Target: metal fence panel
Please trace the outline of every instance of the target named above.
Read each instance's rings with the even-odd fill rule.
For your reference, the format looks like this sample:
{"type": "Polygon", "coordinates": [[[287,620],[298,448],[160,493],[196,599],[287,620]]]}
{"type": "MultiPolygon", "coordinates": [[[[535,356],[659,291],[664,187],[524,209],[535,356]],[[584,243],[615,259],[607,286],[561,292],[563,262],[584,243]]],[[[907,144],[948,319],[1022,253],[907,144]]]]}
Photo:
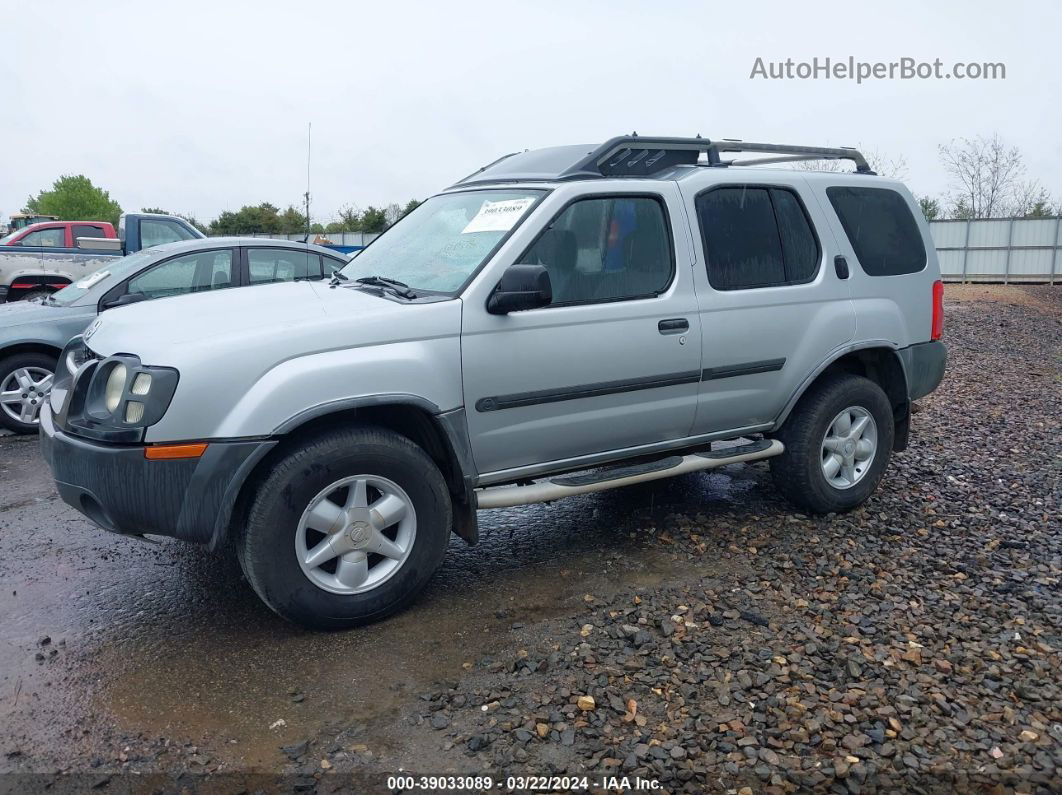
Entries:
{"type": "Polygon", "coordinates": [[[1041,219],[1016,219],[940,220],[930,222],[930,229],[944,278],[949,281],[1055,282],[1062,277],[1062,254],[1062,217],[1041,219]]]}
{"type": "Polygon", "coordinates": [[[949,221],[947,222],[930,222],[930,229],[936,248],[947,247],[959,248],[965,246],[966,226],[966,221],[949,221]]]}

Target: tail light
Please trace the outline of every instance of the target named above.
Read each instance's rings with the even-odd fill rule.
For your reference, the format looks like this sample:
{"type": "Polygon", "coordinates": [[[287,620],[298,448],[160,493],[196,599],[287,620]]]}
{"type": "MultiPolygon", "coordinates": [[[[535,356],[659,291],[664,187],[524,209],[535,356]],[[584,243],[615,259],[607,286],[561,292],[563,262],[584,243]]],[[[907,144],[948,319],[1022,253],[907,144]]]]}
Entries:
{"type": "Polygon", "coordinates": [[[932,290],[932,313],[931,340],[938,340],[942,339],[944,318],[943,305],[943,296],[944,288],[942,280],[938,280],[933,283],[932,290]]]}

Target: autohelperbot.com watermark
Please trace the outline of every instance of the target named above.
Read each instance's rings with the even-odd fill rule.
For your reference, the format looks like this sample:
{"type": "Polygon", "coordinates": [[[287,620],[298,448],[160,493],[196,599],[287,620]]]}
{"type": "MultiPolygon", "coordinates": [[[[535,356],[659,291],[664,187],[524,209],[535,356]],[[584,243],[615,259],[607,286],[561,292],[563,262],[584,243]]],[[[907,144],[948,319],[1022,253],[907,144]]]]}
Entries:
{"type": "Polygon", "coordinates": [[[1006,64],[1001,62],[954,62],[947,65],[942,59],[922,60],[911,57],[902,57],[892,61],[863,61],[849,55],[847,58],[815,57],[809,60],[797,60],[792,58],[773,60],[756,57],[748,78],[770,80],[852,80],[859,84],[876,80],[1006,80],[1006,64]]]}

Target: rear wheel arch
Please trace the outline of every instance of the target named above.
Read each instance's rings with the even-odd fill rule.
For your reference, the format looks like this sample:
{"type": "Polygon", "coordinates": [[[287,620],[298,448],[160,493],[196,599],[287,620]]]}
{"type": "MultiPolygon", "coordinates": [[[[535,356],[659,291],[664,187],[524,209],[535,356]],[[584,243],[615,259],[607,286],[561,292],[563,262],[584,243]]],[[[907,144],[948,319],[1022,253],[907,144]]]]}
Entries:
{"type": "Polygon", "coordinates": [[[19,274],[10,279],[7,301],[13,301],[20,300],[32,293],[52,293],[72,283],[69,277],[55,273],[36,272],[19,274]]]}
{"type": "Polygon", "coordinates": [[[899,354],[894,348],[880,345],[861,348],[846,352],[825,363],[801,386],[790,400],[776,422],[776,430],[782,427],[796,406],[812,386],[833,375],[845,373],[865,377],[875,383],[884,391],[892,408],[895,430],[893,451],[906,450],[909,433],[910,405],[906,372],[899,354]]]}

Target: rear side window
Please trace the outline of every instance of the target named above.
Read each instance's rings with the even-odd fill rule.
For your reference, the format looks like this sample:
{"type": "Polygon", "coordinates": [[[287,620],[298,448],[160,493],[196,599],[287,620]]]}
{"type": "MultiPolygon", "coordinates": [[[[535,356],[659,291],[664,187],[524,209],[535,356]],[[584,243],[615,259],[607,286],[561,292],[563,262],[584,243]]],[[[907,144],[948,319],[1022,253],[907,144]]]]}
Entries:
{"type": "Polygon", "coordinates": [[[312,279],[318,279],[322,277],[320,258],[315,252],[301,251],[297,249],[273,249],[267,248],[259,249],[253,248],[248,250],[249,284],[257,284],[312,279]]]}
{"type": "Polygon", "coordinates": [[[695,203],[704,244],[709,281],[713,288],[720,290],[750,289],[798,284],[811,280],[818,269],[819,246],[801,202],[793,192],[787,189],[762,186],[736,186],[712,189],[700,195],[695,203]]]}
{"type": "Polygon", "coordinates": [[[104,238],[106,235],[101,227],[89,225],[74,225],[72,228],[72,237],[76,246],[78,238],[104,238]]]}
{"type": "Polygon", "coordinates": [[[191,239],[196,236],[182,225],[169,220],[159,219],[142,219],[140,223],[141,247],[146,248],[187,239],[191,239]]]}
{"type": "Polygon", "coordinates": [[[870,276],[888,276],[915,273],[924,269],[927,261],[925,247],[917,224],[907,203],[900,194],[890,189],[841,186],[828,187],[826,193],[835,210],[863,270],[870,276]]]}

